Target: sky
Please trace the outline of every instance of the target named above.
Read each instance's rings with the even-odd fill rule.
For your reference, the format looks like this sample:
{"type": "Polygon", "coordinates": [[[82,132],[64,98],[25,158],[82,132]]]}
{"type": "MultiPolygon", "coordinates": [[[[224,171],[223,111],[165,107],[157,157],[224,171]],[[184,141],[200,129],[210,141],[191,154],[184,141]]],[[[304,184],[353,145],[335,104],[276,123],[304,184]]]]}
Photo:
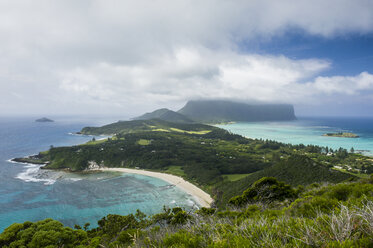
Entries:
{"type": "Polygon", "coordinates": [[[163,107],[178,110],[189,100],[202,99],[223,99],[243,102],[280,103],[292,103],[298,116],[373,116],[373,1],[369,0],[272,0],[203,0],[138,0],[134,1],[118,0],[66,0],[54,1],[44,0],[26,1],[0,0],[0,115],[113,115],[134,116],[163,107]]]}

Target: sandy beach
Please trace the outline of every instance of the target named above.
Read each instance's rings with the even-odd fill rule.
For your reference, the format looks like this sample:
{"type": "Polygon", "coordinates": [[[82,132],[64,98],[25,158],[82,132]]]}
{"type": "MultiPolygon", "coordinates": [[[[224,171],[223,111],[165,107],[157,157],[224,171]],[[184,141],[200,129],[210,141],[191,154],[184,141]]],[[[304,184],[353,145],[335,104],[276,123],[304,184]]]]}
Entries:
{"type": "Polygon", "coordinates": [[[146,176],[155,177],[163,180],[171,184],[175,185],[187,193],[193,196],[199,204],[203,207],[210,207],[210,206],[213,201],[213,200],[210,195],[191,183],[184,180],[183,178],[173,175],[157,172],[148,171],[139,169],[119,168],[102,168],[99,170],[106,171],[111,171],[128,173],[144,175],[146,176]]]}

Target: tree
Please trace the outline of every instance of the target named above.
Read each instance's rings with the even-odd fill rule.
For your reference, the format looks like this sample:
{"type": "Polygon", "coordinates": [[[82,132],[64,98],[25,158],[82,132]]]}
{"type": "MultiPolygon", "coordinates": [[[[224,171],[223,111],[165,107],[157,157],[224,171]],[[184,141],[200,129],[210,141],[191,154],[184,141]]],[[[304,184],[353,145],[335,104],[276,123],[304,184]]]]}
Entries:
{"type": "Polygon", "coordinates": [[[253,183],[251,187],[244,191],[242,195],[234,197],[229,200],[229,203],[236,206],[241,206],[248,203],[254,203],[258,202],[269,203],[275,201],[280,201],[284,200],[288,198],[295,198],[297,195],[296,191],[291,186],[279,181],[273,177],[264,177],[253,183]]]}

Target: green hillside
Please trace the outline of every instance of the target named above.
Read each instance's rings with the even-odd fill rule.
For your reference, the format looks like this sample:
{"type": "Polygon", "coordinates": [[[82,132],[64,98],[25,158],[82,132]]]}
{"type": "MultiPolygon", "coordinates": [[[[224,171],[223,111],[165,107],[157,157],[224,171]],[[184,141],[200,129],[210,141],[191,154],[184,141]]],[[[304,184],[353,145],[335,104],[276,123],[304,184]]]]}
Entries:
{"type": "Polygon", "coordinates": [[[181,123],[193,123],[194,121],[184,115],[181,114],[165,108],[163,108],[154,111],[150,113],[147,113],[138,117],[134,118],[134,120],[141,120],[160,119],[166,121],[181,123]]]}
{"type": "Polygon", "coordinates": [[[215,100],[202,100],[198,101],[190,101],[181,109],[178,112],[196,121],[206,123],[211,123],[231,121],[283,121],[294,120],[296,119],[293,106],[286,104],[250,104],[227,101],[215,100]]]}
{"type": "Polygon", "coordinates": [[[120,121],[100,127],[86,127],[81,130],[78,134],[91,135],[108,135],[130,133],[146,131],[172,131],[171,129],[184,131],[188,132],[209,131],[217,129],[211,126],[201,124],[193,123],[181,123],[165,121],[160,119],[152,119],[150,120],[142,120],[124,121],[120,121]]]}
{"type": "Polygon", "coordinates": [[[325,182],[336,183],[344,181],[348,179],[356,179],[356,177],[327,167],[305,156],[293,155],[287,159],[267,168],[253,173],[240,180],[234,181],[229,183],[225,183],[221,186],[222,196],[220,200],[223,204],[229,199],[239,192],[242,192],[249,187],[256,181],[264,177],[274,177],[295,187],[299,185],[305,186],[314,183],[321,183],[325,182]]]}
{"type": "Polygon", "coordinates": [[[153,119],[151,120],[139,120],[120,122],[96,128],[84,128],[82,133],[93,134],[104,134],[117,133],[106,140],[93,141],[80,145],[68,147],[56,147],[32,157],[15,159],[15,161],[37,163],[48,163],[44,168],[51,169],[66,169],[72,171],[81,171],[87,169],[89,165],[95,164],[99,166],[112,167],[139,167],[144,169],[176,174],[198,185],[213,195],[218,206],[223,206],[231,196],[241,193],[255,181],[263,177],[275,177],[294,186],[301,185],[306,185],[317,182],[340,182],[352,177],[367,176],[367,174],[362,174],[362,170],[373,167],[372,162],[361,155],[350,153],[343,149],[335,150],[333,156],[326,156],[326,151],[323,147],[285,144],[279,142],[248,139],[216,127],[200,124],[183,124],[153,119]],[[348,164],[355,172],[344,173],[333,169],[333,165],[341,164],[348,164]]]}

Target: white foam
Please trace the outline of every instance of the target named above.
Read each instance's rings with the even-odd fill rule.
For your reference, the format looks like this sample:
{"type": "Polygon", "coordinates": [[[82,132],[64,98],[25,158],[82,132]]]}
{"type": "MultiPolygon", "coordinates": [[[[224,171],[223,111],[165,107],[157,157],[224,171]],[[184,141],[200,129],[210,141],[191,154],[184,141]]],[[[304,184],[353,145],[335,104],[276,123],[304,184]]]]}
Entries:
{"type": "Polygon", "coordinates": [[[63,180],[73,181],[74,182],[83,180],[80,178],[66,178],[63,180]]]}
{"type": "MultiPolygon", "coordinates": [[[[7,160],[6,161],[6,162],[13,163],[19,163],[22,164],[19,162],[13,161],[14,158],[12,158],[7,160]]],[[[21,163],[24,164],[26,163],[21,163]]]]}
{"type": "Polygon", "coordinates": [[[19,179],[26,182],[44,182],[44,185],[50,185],[55,183],[57,181],[53,179],[44,178],[40,178],[40,173],[39,173],[41,165],[42,166],[44,165],[27,164],[24,168],[25,168],[25,170],[18,174],[15,178],[19,179]]]}
{"type": "Polygon", "coordinates": [[[169,203],[171,204],[175,204],[176,202],[177,201],[173,200],[169,203]]]}

